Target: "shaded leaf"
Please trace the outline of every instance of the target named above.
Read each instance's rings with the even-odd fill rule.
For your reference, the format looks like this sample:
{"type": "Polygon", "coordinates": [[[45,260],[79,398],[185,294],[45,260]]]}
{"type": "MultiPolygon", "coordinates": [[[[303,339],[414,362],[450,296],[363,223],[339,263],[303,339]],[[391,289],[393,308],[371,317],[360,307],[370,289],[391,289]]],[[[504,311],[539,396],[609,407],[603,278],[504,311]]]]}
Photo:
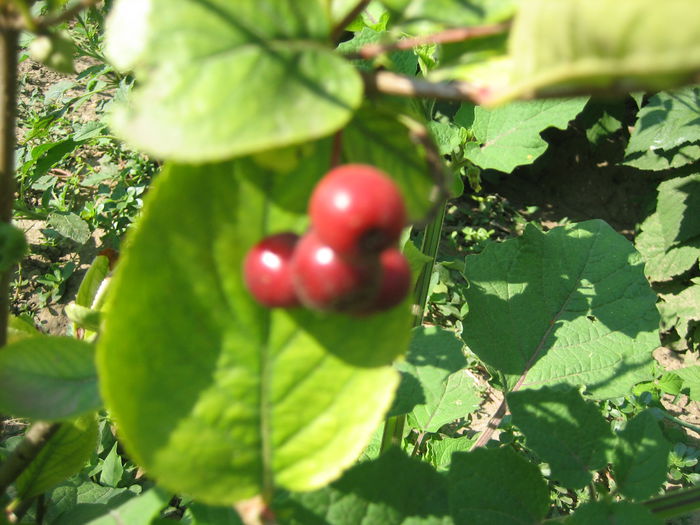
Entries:
{"type": "Polygon", "coordinates": [[[613,468],[618,489],[624,496],[638,500],[650,497],[658,492],[666,478],[667,472],[668,457],[671,447],[661,431],[657,418],[649,411],[644,411],[629,420],[624,430],[619,433],[617,445],[613,454],[613,468]]]}
{"type": "Polygon", "coordinates": [[[237,513],[233,508],[227,507],[217,507],[205,505],[200,503],[194,502],[188,508],[186,515],[191,517],[191,525],[243,525],[242,521],[237,513]]]}
{"type": "Polygon", "coordinates": [[[149,525],[154,517],[167,505],[171,498],[171,496],[160,488],[153,488],[138,496],[130,499],[116,508],[109,511],[109,514],[90,521],[85,525],[149,525]]]}
{"type": "Polygon", "coordinates": [[[23,232],[10,224],[4,222],[0,224],[0,272],[5,272],[9,270],[24,257],[27,250],[27,243],[23,232]]]}
{"type": "Polygon", "coordinates": [[[64,422],[19,477],[15,483],[20,498],[25,499],[33,497],[46,491],[81,470],[91,455],[97,442],[97,423],[94,414],[89,414],[71,422],[64,422]]]}
{"type": "Polygon", "coordinates": [[[449,470],[451,463],[453,453],[458,452],[468,452],[476,441],[476,436],[470,438],[463,436],[455,438],[444,437],[441,439],[431,439],[427,442],[426,449],[427,447],[426,457],[431,464],[439,471],[444,471],[449,470]]]}
{"type": "Polygon", "coordinates": [[[564,522],[567,525],[598,525],[602,523],[607,523],[617,525],[662,525],[664,521],[653,515],[647,507],[642,504],[633,503],[624,501],[619,502],[601,501],[595,502],[586,502],[577,509],[573,515],[567,518],[564,522]]]}
{"type": "Polygon", "coordinates": [[[675,328],[679,336],[683,338],[688,336],[694,323],[700,321],[700,279],[695,279],[693,284],[676,295],[670,294],[662,296],[663,300],[658,306],[662,320],[662,327],[665,329],[675,328]]]}
{"type": "Polygon", "coordinates": [[[696,401],[700,401],[700,366],[691,366],[675,370],[673,372],[682,378],[683,382],[683,389],[688,389],[688,395],[691,400],[696,401]]]}
{"type": "Polygon", "coordinates": [[[104,487],[91,481],[86,481],[79,477],[75,477],[56,487],[47,494],[48,501],[46,517],[46,521],[52,525],[81,525],[101,516],[135,496],[134,492],[125,488],[118,488],[104,487]]]}
{"type": "Polygon", "coordinates": [[[595,220],[556,228],[545,234],[529,224],[522,237],[497,244],[489,244],[481,254],[466,257],[465,276],[470,284],[465,293],[470,309],[463,322],[463,338],[472,351],[489,365],[504,373],[508,390],[518,384],[521,389],[561,383],[586,386],[597,399],[625,395],[634,384],[647,379],[652,350],[658,346],[658,313],[655,306],[656,297],[644,276],[641,259],[628,240],[615,232],[604,222],[595,220]]]}
{"type": "Polygon", "coordinates": [[[577,390],[568,386],[564,387],[558,386],[526,391],[510,392],[507,397],[514,424],[518,426],[526,438],[526,443],[542,460],[550,465],[553,479],[568,488],[579,489],[585,487],[592,479],[591,472],[603,467],[606,462],[606,449],[612,445],[612,436],[609,425],[605,420],[596,405],[585,401],[577,390]]]}
{"type": "Polygon", "coordinates": [[[328,487],[312,493],[293,494],[278,499],[275,505],[275,511],[279,522],[284,525],[354,525],[359,523],[391,525],[452,525],[448,515],[447,488],[445,477],[423,462],[406,456],[401,450],[395,448],[387,451],[376,460],[364,462],[345,473],[343,477],[328,487]]]}
{"type": "Polygon", "coordinates": [[[452,457],[452,462],[448,476],[450,508],[455,524],[476,523],[480,525],[520,525],[524,523],[538,523],[546,516],[549,505],[549,494],[547,485],[536,465],[529,463],[510,448],[478,449],[468,453],[455,453],[452,457]],[[507,504],[504,504],[503,494],[508,494],[507,504]]]}
{"type": "MultiPolygon", "coordinates": [[[[388,365],[407,348],[411,314],[407,306],[365,319],[298,310],[268,310],[255,303],[245,288],[240,270],[245,251],[268,233],[295,229],[306,217],[275,206],[257,184],[249,183],[251,162],[196,166],[172,165],[165,169],[149,192],[142,219],[132,235],[111,284],[107,312],[98,346],[98,368],[106,404],[118,424],[126,451],[164,486],[210,504],[226,504],[251,498],[276,486],[297,490],[310,490],[329,483],[358,457],[391,403],[399,375],[388,365]]],[[[287,177],[260,170],[260,177],[267,177],[267,191],[275,194],[275,184],[288,184],[287,177]]]]}
{"type": "Polygon", "coordinates": [[[658,190],[657,211],[665,248],[668,249],[692,240],[696,237],[700,237],[700,213],[696,213],[700,208],[700,173],[683,177],[679,177],[662,182],[659,186],[658,190]]]}
{"type": "Polygon", "coordinates": [[[458,123],[463,119],[470,120],[464,113],[474,112],[472,131],[477,142],[468,142],[465,147],[465,157],[480,167],[486,169],[496,169],[509,173],[517,166],[533,163],[547,148],[548,144],[539,134],[544,130],[551,127],[564,129],[573,118],[583,109],[587,102],[586,97],[561,100],[533,101],[514,102],[498,109],[487,109],[480,106],[474,107],[464,103],[454,120],[458,123]]]}
{"type": "Polygon", "coordinates": [[[53,421],[71,418],[81,414],[99,409],[102,405],[98,390],[98,378],[95,370],[93,349],[90,344],[67,337],[37,336],[22,339],[6,346],[0,354],[0,411],[20,417],[53,421]]]}
{"type": "Polygon", "coordinates": [[[139,82],[128,104],[116,104],[112,123],[117,132],[141,149],[156,156],[191,162],[219,160],[297,143],[328,135],[345,124],[359,105],[363,89],[361,79],[353,67],[324,45],[332,28],[326,0],[311,0],[302,7],[295,0],[242,0],[233,4],[226,0],[187,0],[174,3],[169,0],[118,0],[110,16],[106,37],[107,54],[116,66],[123,70],[133,69],[139,82]]]}

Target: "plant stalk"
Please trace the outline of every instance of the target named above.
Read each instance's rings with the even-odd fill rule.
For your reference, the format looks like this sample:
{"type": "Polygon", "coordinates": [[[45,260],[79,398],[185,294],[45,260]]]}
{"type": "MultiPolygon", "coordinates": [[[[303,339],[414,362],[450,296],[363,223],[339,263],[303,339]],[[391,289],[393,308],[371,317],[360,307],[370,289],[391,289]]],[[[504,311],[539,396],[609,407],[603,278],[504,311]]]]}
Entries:
{"type": "Polygon", "coordinates": [[[26,433],[23,440],[19,444],[0,466],[0,494],[3,494],[7,489],[20,475],[37,456],[44,446],[51,438],[61,426],[60,423],[37,422],[30,427],[26,433]]]}
{"type": "MultiPolygon", "coordinates": [[[[14,173],[16,138],[15,139],[17,95],[17,61],[19,33],[16,29],[0,28],[0,221],[10,223],[12,219],[15,186],[14,173]]],[[[11,269],[0,274],[0,347],[4,346],[6,342],[9,311],[9,289],[11,274],[11,269]]]]}
{"type": "MultiPolygon", "coordinates": [[[[447,201],[443,200],[432,220],[426,227],[421,245],[421,252],[430,257],[430,261],[425,265],[418,278],[415,290],[415,307],[414,327],[421,326],[430,288],[430,282],[439,246],[447,201]]],[[[406,415],[400,415],[387,418],[383,432],[380,450],[383,452],[393,445],[400,445],[405,424],[406,415]]]]}

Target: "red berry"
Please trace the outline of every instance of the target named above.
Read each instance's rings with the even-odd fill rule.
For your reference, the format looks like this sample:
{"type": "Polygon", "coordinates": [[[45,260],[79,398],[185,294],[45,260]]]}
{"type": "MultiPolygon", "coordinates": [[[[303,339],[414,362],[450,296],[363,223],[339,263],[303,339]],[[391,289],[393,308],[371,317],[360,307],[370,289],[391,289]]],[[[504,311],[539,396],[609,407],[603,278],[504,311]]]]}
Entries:
{"type": "Polygon", "coordinates": [[[381,276],[379,291],[372,305],[375,311],[387,310],[396,306],[402,302],[408,293],[412,283],[410,266],[405,256],[398,249],[392,248],[383,251],[380,256],[381,276]]]}
{"type": "Polygon", "coordinates": [[[300,239],[291,263],[292,279],[297,294],[304,306],[323,311],[348,311],[368,305],[376,296],[379,273],[378,261],[374,257],[365,259],[361,258],[351,260],[342,258],[331,248],[320,240],[313,230],[300,239]]]}
{"type": "Polygon", "coordinates": [[[290,264],[299,236],[293,233],[280,233],[265,238],[251,248],[244,260],[244,283],[254,298],[262,305],[271,308],[277,307],[288,308],[300,305],[292,283],[290,264]]]}
{"type": "Polygon", "coordinates": [[[309,205],[309,214],[314,229],[321,240],[343,256],[355,256],[372,253],[377,253],[397,242],[399,238],[406,219],[405,207],[399,189],[390,177],[372,166],[357,164],[348,164],[333,169],[318,183],[311,197],[309,205]]]}

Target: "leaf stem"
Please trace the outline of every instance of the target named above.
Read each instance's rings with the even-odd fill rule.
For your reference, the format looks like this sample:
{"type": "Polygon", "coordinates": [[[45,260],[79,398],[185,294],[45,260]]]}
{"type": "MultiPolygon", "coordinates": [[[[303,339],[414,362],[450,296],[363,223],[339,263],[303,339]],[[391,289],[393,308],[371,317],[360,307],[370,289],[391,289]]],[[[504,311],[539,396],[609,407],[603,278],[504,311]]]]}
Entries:
{"type": "Polygon", "coordinates": [[[62,425],[59,423],[37,422],[30,427],[26,433],[23,440],[19,444],[0,466],[0,494],[3,494],[8,488],[37,456],[46,444],[62,425]]]}
{"type": "Polygon", "coordinates": [[[363,72],[363,78],[367,92],[378,92],[393,95],[418,98],[432,98],[444,100],[467,101],[480,104],[487,99],[490,90],[465,82],[432,82],[417,78],[398,74],[388,71],[363,72]]]}

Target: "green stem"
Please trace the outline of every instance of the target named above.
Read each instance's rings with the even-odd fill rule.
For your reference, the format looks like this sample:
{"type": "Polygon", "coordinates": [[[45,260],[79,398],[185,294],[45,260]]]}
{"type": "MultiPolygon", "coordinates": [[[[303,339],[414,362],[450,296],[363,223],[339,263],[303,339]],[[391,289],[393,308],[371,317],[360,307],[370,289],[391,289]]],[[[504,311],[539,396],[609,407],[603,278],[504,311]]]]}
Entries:
{"type": "MultiPolygon", "coordinates": [[[[16,140],[15,136],[17,95],[17,62],[19,31],[3,27],[0,33],[0,222],[11,223],[15,189],[14,162],[16,140]]],[[[12,271],[0,272],[0,348],[6,344],[7,327],[9,315],[9,288],[12,271]]]]}
{"type": "MultiPolygon", "coordinates": [[[[415,309],[414,326],[421,326],[430,288],[430,282],[439,247],[446,206],[446,199],[439,207],[431,222],[426,226],[421,246],[421,252],[430,257],[430,261],[425,265],[418,278],[415,290],[415,309]]],[[[393,445],[401,445],[405,423],[405,415],[400,415],[387,418],[382,438],[380,450],[383,452],[393,445]]]]}
{"type": "Polygon", "coordinates": [[[652,408],[656,415],[660,416],[672,422],[689,429],[695,432],[700,433],[700,427],[686,422],[678,418],[673,416],[664,410],[657,408],[652,408]]]}
{"type": "Polygon", "coordinates": [[[700,487],[695,487],[685,490],[676,491],[644,502],[644,505],[654,514],[664,520],[688,514],[700,508],[700,487]]]}

